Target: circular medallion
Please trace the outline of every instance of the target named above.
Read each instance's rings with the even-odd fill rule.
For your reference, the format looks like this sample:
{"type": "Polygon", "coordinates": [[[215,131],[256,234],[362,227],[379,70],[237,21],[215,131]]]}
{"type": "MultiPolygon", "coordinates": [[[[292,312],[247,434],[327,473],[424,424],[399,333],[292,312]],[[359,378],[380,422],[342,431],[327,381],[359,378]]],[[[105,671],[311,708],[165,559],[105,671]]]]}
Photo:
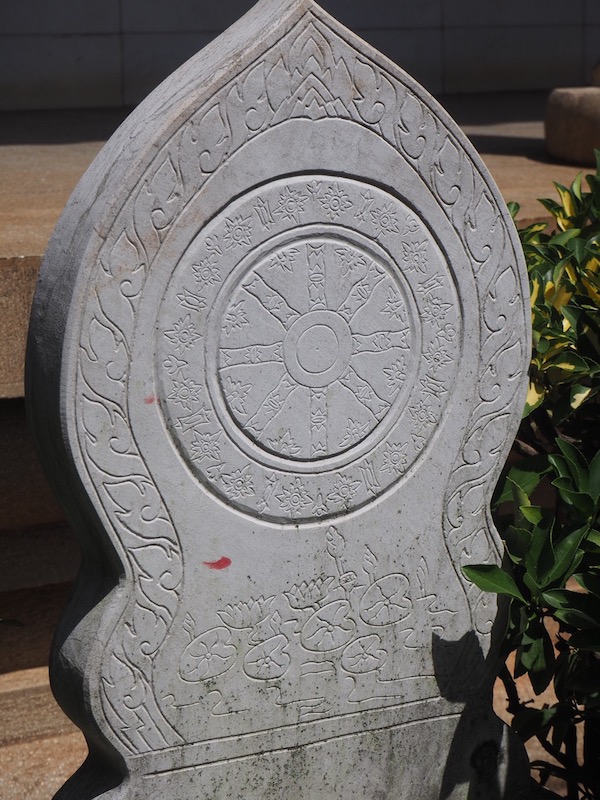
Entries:
{"type": "Polygon", "coordinates": [[[401,201],[377,188],[346,178],[304,176],[265,185],[227,206],[196,238],[175,270],[160,310],[157,370],[161,403],[167,426],[189,466],[207,488],[238,509],[280,522],[298,522],[341,514],[364,505],[397,481],[425,447],[440,420],[457,363],[460,316],[452,275],[430,231],[401,201]]]}
{"type": "MultiPolygon", "coordinates": [[[[247,438],[261,451],[296,462],[321,462],[356,447],[372,433],[396,406],[418,350],[414,329],[418,322],[408,293],[382,252],[355,233],[342,233],[326,227],[314,232],[280,237],[276,247],[258,255],[236,269],[224,294],[225,305],[217,303],[213,316],[223,320],[217,341],[209,339],[209,353],[215,361],[218,386],[213,380],[215,405],[227,411],[221,414],[225,427],[232,421],[231,434],[245,450],[247,438]],[[383,358],[372,357],[374,353],[386,354],[383,358]]],[[[263,459],[264,455],[256,451],[253,456],[263,459]]]]}

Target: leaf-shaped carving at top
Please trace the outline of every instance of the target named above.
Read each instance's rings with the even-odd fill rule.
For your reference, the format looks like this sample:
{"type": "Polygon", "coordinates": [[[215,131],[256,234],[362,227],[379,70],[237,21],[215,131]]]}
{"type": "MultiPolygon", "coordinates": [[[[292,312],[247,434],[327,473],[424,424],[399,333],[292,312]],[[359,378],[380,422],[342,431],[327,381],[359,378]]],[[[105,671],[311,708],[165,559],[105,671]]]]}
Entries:
{"type": "Polygon", "coordinates": [[[343,58],[341,58],[335,62],[335,68],[332,70],[330,88],[333,96],[338,99],[341,105],[341,113],[344,114],[343,109],[350,109],[353,101],[356,96],[356,89],[348,66],[343,58]]]}
{"type": "Polygon", "coordinates": [[[396,104],[396,92],[390,81],[371,65],[357,58],[355,62],[354,79],[359,96],[355,100],[355,104],[361,119],[371,126],[377,126],[384,117],[396,104]]]}
{"type": "Polygon", "coordinates": [[[153,206],[151,214],[152,222],[155,228],[160,234],[171,225],[181,206],[181,185],[179,176],[171,158],[167,157],[159,167],[150,183],[150,191],[153,197],[153,206]]]}
{"type": "Polygon", "coordinates": [[[265,67],[264,63],[260,63],[248,73],[242,82],[239,97],[246,110],[243,118],[249,131],[253,133],[260,130],[265,124],[270,116],[270,112],[269,103],[267,98],[265,76],[265,67]]]}
{"type": "Polygon", "coordinates": [[[426,120],[425,111],[420,100],[411,93],[405,91],[404,100],[399,111],[399,121],[397,127],[400,145],[406,154],[412,159],[420,159],[426,147],[426,120]]]}
{"type": "Polygon", "coordinates": [[[461,180],[460,172],[462,159],[460,150],[449,134],[445,139],[436,156],[432,169],[433,178],[438,195],[444,204],[451,206],[457,201],[461,194],[460,188],[461,180]]]}
{"type": "Polygon", "coordinates": [[[290,48],[288,61],[295,66],[295,70],[304,78],[308,77],[311,73],[321,78],[331,60],[331,47],[327,40],[313,23],[309,23],[295,40],[290,48]]]}
{"type": "Polygon", "coordinates": [[[207,175],[215,171],[222,162],[229,148],[229,131],[228,126],[223,117],[220,105],[213,105],[195,124],[197,129],[198,141],[202,149],[199,154],[198,161],[201,172],[207,175]]]}
{"type": "Polygon", "coordinates": [[[266,80],[267,98],[272,111],[276,112],[290,96],[292,92],[292,82],[290,74],[287,69],[284,62],[283,56],[280,56],[276,63],[268,72],[266,80]]]}
{"type": "Polygon", "coordinates": [[[470,252],[474,259],[482,263],[488,259],[492,252],[498,253],[497,244],[502,244],[497,239],[502,239],[504,234],[502,228],[498,209],[487,192],[483,192],[474,206],[468,211],[466,223],[466,242],[470,252]]]}

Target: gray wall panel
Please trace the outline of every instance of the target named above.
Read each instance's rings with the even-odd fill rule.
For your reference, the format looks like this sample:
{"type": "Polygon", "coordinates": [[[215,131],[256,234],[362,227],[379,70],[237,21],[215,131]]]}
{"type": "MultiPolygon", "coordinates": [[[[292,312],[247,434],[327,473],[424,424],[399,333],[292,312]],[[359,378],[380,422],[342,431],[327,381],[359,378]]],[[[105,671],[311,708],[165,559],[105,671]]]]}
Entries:
{"type": "Polygon", "coordinates": [[[119,36],[14,36],[0,37],[0,109],[95,107],[119,106],[123,101],[121,90],[121,45],[119,36]]]}
{"type": "Polygon", "coordinates": [[[446,30],[444,37],[444,92],[513,91],[549,88],[555,86],[577,85],[583,82],[583,57],[581,45],[581,28],[575,26],[561,27],[537,27],[535,38],[527,28],[496,27],[482,28],[455,28],[446,30]]]}
{"type": "MultiPolygon", "coordinates": [[[[536,26],[568,26],[582,23],[584,0],[444,0],[444,24],[448,27],[463,27],[500,26],[531,27],[531,37],[535,38],[536,26]]],[[[591,0],[599,5],[599,0],[591,0]]]]}
{"type": "MultiPolygon", "coordinates": [[[[168,4],[165,0],[25,0],[11,0],[0,23],[0,108],[90,107],[136,103],[170,72],[250,8],[254,0],[174,0],[168,4]],[[108,35],[104,41],[97,38],[100,33],[108,35]]],[[[588,82],[590,66],[600,59],[600,0],[455,0],[321,0],[321,5],[403,67],[432,92],[506,91],[541,89],[588,82]]]]}
{"type": "Polygon", "coordinates": [[[10,0],[2,5],[2,16],[0,22],[0,35],[55,34],[118,33],[120,25],[119,14],[119,0],[102,0],[102,2],[87,2],[87,0],[10,0]]]}
{"type": "Polygon", "coordinates": [[[360,35],[399,65],[431,92],[435,94],[440,93],[443,87],[442,62],[442,30],[433,28],[424,30],[381,30],[357,31],[360,35]]]}
{"type": "Polygon", "coordinates": [[[217,34],[195,33],[173,33],[168,36],[154,33],[126,34],[123,38],[124,96],[126,105],[134,105],[138,103],[164,79],[179,66],[191,57],[211,40],[217,34]]]}

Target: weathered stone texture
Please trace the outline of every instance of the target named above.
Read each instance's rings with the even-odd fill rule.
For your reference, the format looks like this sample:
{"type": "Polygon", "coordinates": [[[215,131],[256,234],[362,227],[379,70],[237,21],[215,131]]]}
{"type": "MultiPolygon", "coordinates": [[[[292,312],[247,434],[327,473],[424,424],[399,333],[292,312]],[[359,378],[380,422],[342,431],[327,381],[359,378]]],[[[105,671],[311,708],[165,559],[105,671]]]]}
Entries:
{"type": "MultiPolygon", "coordinates": [[[[491,687],[496,655],[496,602],[464,579],[461,565],[501,559],[501,544],[489,518],[488,501],[520,418],[529,353],[527,288],[518,241],[496,188],[459,128],[414,81],[307,0],[263,0],[244,19],[179,70],[124,123],[85,176],[59,223],[44,264],[33,310],[29,356],[29,396],[40,449],[83,541],[85,570],[80,608],[96,605],[82,623],[76,604],[62,631],[56,662],[58,697],[85,729],[106,742],[97,779],[107,798],[319,798],[481,796],[520,796],[504,727],[491,711],[491,687]]],[[[60,797],[80,796],[91,776],[81,774],[60,797]]]]}

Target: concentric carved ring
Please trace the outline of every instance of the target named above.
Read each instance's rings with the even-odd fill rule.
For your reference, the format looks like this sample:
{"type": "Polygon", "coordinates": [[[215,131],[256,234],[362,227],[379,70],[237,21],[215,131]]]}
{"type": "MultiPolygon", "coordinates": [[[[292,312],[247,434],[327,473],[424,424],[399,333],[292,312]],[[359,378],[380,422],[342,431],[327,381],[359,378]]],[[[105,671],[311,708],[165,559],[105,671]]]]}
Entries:
{"type": "Polygon", "coordinates": [[[342,514],[367,503],[404,475],[428,443],[441,419],[458,361],[460,318],[452,274],[433,236],[413,211],[382,190],[347,178],[304,176],[265,185],[231,203],[200,233],[174,272],[159,315],[158,381],[166,424],[191,469],[208,489],[239,509],[275,521],[305,521],[342,514]]]}
{"type": "Polygon", "coordinates": [[[363,246],[358,236],[322,227],[313,234],[285,236],[278,247],[254,254],[249,264],[240,264],[221,293],[226,299],[219,317],[222,321],[219,337],[208,346],[215,349],[219,388],[214,392],[216,405],[227,410],[221,416],[226,427],[233,420],[232,436],[246,436],[261,450],[295,462],[327,459],[355,447],[369,436],[396,407],[414,358],[415,316],[405,288],[394,275],[388,259],[363,246]]]}

